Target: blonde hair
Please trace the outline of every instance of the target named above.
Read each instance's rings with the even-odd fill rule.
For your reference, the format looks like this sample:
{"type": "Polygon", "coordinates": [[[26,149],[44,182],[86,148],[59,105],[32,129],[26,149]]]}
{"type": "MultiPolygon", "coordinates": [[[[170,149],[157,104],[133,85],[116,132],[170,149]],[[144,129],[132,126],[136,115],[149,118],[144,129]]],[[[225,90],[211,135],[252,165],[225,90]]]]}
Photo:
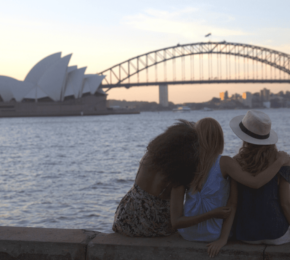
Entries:
{"type": "Polygon", "coordinates": [[[236,159],[240,165],[243,171],[247,171],[255,175],[266,169],[270,164],[270,158],[272,158],[276,159],[277,157],[277,149],[275,144],[273,145],[257,145],[249,143],[248,143],[244,141],[242,146],[239,151],[239,153],[236,159]]]}
{"type": "Polygon", "coordinates": [[[199,162],[197,170],[197,174],[195,176],[191,185],[192,192],[201,191],[203,185],[207,177],[210,170],[217,158],[219,154],[223,153],[224,145],[224,140],[223,133],[222,129],[220,125],[215,119],[211,118],[203,118],[197,122],[196,126],[196,130],[198,135],[199,147],[199,162]]]}

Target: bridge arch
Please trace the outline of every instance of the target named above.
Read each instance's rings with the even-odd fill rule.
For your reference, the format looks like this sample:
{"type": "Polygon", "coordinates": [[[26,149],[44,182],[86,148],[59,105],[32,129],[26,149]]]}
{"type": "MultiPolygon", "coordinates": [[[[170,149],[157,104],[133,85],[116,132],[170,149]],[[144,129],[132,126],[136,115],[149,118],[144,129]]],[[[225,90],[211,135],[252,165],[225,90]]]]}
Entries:
{"type": "MultiPolygon", "coordinates": [[[[99,74],[106,75],[101,87],[110,89],[116,87],[126,87],[136,85],[148,85],[148,78],[146,82],[139,82],[139,73],[150,68],[169,61],[188,56],[201,55],[208,54],[227,55],[239,57],[252,60],[260,63],[268,65],[285,73],[288,75],[288,80],[284,81],[290,83],[290,55],[288,54],[271,49],[253,45],[237,43],[224,42],[203,42],[179,45],[169,47],[145,53],[129,59],[113,66],[99,73],[99,74]],[[134,83],[125,82],[135,75],[138,75],[138,82],[134,83]]],[[[210,80],[190,81],[187,83],[227,83],[234,82],[230,80],[210,80]]],[[[253,83],[253,80],[239,80],[240,82],[249,83],[253,83]]],[[[173,81],[169,84],[181,84],[181,81],[173,81]]],[[[167,83],[169,82],[155,82],[155,85],[167,83]]],[[[276,82],[272,78],[271,83],[276,82]]],[[[260,82],[264,83],[268,82],[264,80],[266,82],[260,81],[260,82]]]]}

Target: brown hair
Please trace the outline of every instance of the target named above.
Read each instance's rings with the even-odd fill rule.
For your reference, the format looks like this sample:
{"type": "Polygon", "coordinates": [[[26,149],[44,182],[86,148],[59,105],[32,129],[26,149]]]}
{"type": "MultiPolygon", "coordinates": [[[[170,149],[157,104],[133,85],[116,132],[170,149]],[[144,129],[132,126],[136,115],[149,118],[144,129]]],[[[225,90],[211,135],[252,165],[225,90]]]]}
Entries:
{"type": "Polygon", "coordinates": [[[217,156],[223,152],[224,146],[224,140],[223,133],[222,129],[220,125],[215,119],[211,118],[204,118],[199,120],[196,125],[196,129],[198,134],[199,144],[199,162],[196,176],[191,184],[192,192],[201,191],[203,185],[205,181],[212,166],[217,158],[217,156]]]}
{"type": "Polygon", "coordinates": [[[149,170],[156,172],[161,172],[174,187],[182,185],[188,187],[194,177],[198,163],[198,138],[194,124],[185,120],[180,120],[177,124],[169,127],[166,131],[155,138],[148,144],[147,151],[149,162],[149,170]]]}
{"type": "Polygon", "coordinates": [[[244,141],[242,146],[239,151],[239,153],[236,159],[240,165],[243,171],[247,171],[255,175],[260,172],[264,170],[269,166],[270,162],[270,158],[276,158],[277,156],[277,149],[275,144],[273,145],[257,145],[249,143],[248,143],[244,141]]]}

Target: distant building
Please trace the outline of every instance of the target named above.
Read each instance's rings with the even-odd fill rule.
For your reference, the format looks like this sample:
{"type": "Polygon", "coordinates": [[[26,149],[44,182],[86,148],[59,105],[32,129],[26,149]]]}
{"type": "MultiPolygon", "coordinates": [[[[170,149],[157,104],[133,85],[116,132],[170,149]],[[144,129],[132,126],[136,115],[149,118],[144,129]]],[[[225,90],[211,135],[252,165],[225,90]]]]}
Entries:
{"type": "Polygon", "coordinates": [[[164,107],[168,107],[168,86],[166,85],[159,85],[159,104],[163,106],[164,107]]]}
{"type": "Polygon", "coordinates": [[[260,93],[261,100],[262,102],[269,101],[270,101],[270,90],[265,88],[261,90],[260,93]]]}
{"type": "Polygon", "coordinates": [[[283,97],[285,96],[283,91],[281,91],[277,93],[278,96],[283,97]]]}
{"type": "Polygon", "coordinates": [[[227,100],[228,98],[228,91],[224,91],[226,92],[222,92],[221,91],[220,96],[221,101],[227,100]]]}
{"type": "Polygon", "coordinates": [[[276,94],[273,94],[272,92],[270,99],[269,103],[270,103],[272,108],[287,107],[287,99],[286,97],[288,96],[285,96],[285,98],[283,93],[281,93],[282,91],[280,92],[276,94]]]}
{"type": "Polygon", "coordinates": [[[231,98],[233,100],[235,100],[240,101],[242,98],[243,97],[239,94],[236,93],[232,95],[231,98]]]}
{"type": "Polygon", "coordinates": [[[252,96],[252,108],[261,108],[262,106],[261,101],[260,92],[255,92],[257,93],[253,93],[252,96]]]}
{"type": "Polygon", "coordinates": [[[243,104],[249,107],[250,108],[252,108],[252,94],[249,92],[244,92],[242,96],[243,100],[243,104]]]}

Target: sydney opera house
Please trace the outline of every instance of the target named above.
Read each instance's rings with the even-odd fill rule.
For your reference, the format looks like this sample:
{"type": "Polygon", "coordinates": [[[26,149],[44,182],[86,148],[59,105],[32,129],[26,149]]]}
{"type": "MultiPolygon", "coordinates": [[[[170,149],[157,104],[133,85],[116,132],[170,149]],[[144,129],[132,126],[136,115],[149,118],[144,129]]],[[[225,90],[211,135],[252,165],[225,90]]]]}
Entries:
{"type": "Polygon", "coordinates": [[[101,83],[105,76],[96,74],[85,74],[86,67],[80,68],[76,66],[68,66],[71,56],[71,54],[61,58],[61,53],[55,53],[43,59],[39,62],[30,70],[25,79],[21,81],[5,76],[0,76],[0,117],[23,116],[50,116],[73,115],[88,115],[109,114],[106,105],[106,100],[107,94],[99,88],[101,83]]]}

